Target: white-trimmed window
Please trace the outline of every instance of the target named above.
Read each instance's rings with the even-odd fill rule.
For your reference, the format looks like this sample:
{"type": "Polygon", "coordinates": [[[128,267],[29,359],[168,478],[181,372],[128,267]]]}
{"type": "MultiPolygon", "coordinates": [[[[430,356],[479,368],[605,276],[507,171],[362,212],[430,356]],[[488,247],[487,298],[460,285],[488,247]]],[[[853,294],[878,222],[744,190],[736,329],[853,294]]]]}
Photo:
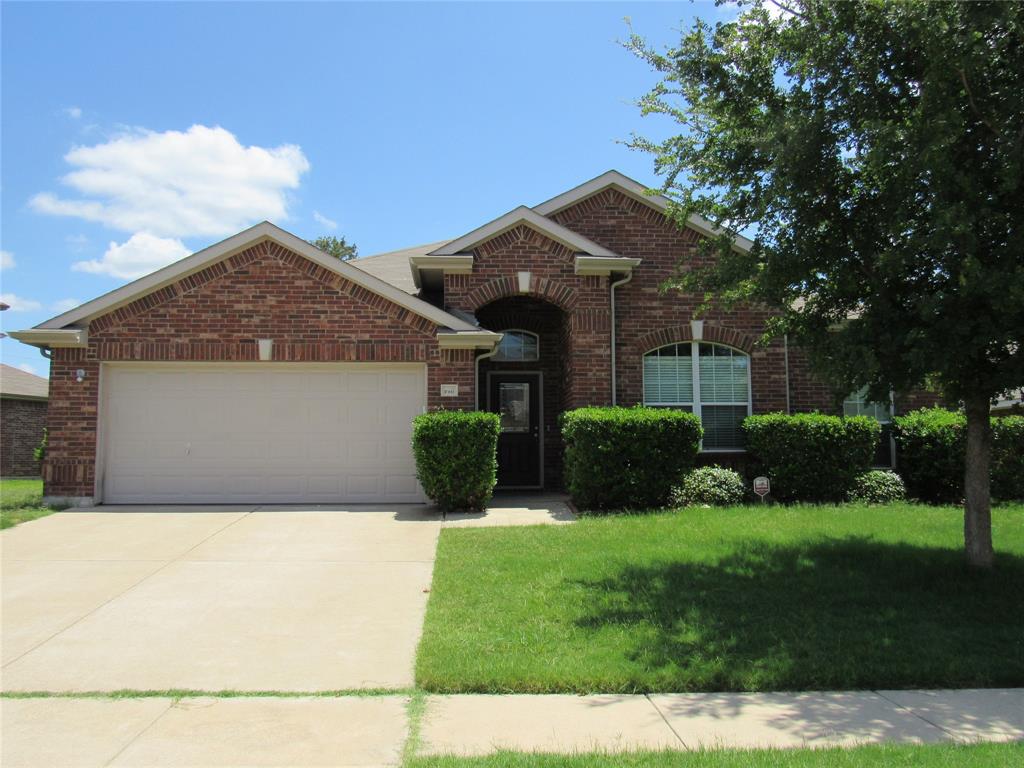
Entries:
{"type": "Polygon", "coordinates": [[[702,450],[709,451],[743,450],[742,420],[751,414],[750,373],[749,355],[723,345],[694,341],[667,345],[650,351],[643,357],[644,405],[677,408],[692,412],[700,417],[704,431],[702,450]]]}
{"type": "Polygon", "coordinates": [[[867,386],[848,396],[843,402],[843,417],[860,416],[865,416],[875,419],[881,426],[881,435],[874,459],[875,466],[894,467],[894,453],[891,429],[892,413],[891,394],[889,403],[870,401],[867,397],[867,386]]]}
{"type": "Polygon", "coordinates": [[[491,358],[495,361],[512,362],[530,362],[539,360],[539,338],[537,334],[527,331],[516,329],[501,330],[503,337],[498,346],[496,354],[491,358]]]}

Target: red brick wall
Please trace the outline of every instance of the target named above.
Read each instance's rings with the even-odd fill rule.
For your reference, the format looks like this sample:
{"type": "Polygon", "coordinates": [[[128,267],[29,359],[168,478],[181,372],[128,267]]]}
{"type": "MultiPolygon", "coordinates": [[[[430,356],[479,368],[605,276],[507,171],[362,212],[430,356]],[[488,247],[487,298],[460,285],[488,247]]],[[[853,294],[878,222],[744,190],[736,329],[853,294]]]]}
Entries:
{"type": "Polygon", "coordinates": [[[428,371],[428,407],[472,408],[473,356],[472,350],[439,350],[434,324],[275,244],[266,241],[91,322],[89,348],[54,350],[52,369],[49,454],[44,469],[44,493],[51,496],[93,496],[95,481],[99,363],[105,361],[257,361],[257,338],[273,338],[274,361],[331,362],[424,362],[428,371]],[[459,398],[439,398],[440,384],[459,384],[459,398]],[[75,369],[86,371],[84,382],[75,382],[75,369]]]}
{"type": "Polygon", "coordinates": [[[568,329],[565,351],[565,397],[566,407],[610,404],[610,374],[608,364],[610,351],[608,289],[608,278],[575,275],[575,255],[571,250],[528,227],[520,225],[482,244],[476,249],[472,275],[446,275],[445,280],[445,306],[475,312],[497,300],[520,295],[517,274],[520,270],[532,272],[528,295],[555,306],[564,312],[568,329]]]}
{"type": "Polygon", "coordinates": [[[0,477],[38,477],[40,473],[40,464],[34,459],[34,450],[40,444],[46,423],[47,401],[6,398],[0,400],[0,477]]]}

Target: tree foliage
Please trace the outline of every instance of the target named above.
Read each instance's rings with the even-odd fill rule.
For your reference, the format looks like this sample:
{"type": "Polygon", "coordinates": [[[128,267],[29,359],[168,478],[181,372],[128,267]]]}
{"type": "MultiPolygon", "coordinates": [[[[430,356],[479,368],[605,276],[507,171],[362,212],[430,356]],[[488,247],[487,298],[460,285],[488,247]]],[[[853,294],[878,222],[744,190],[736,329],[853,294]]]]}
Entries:
{"type": "MultiPolygon", "coordinates": [[[[722,235],[702,246],[715,253],[702,268],[682,267],[673,286],[703,293],[708,301],[755,300],[781,308],[768,333],[786,333],[807,347],[818,371],[848,392],[867,384],[876,398],[935,380],[949,398],[963,400],[978,429],[976,450],[986,451],[987,401],[1024,380],[1024,8],[1019,3],[985,3],[788,0],[778,3],[741,2],[738,18],[712,26],[701,21],[684,33],[678,47],[661,53],[633,35],[629,46],[664,76],[641,101],[643,114],[667,116],[680,125],[681,132],[661,142],[635,136],[633,146],[653,153],[679,224],[694,212],[722,226],[722,235]],[[733,234],[757,229],[750,252],[733,249],[733,234]]],[[[987,467],[984,494],[975,500],[987,506],[987,467]]]]}
{"type": "Polygon", "coordinates": [[[356,258],[358,254],[356,245],[348,243],[344,237],[339,237],[331,235],[323,235],[311,241],[311,244],[328,254],[342,260],[350,260],[356,258]]]}

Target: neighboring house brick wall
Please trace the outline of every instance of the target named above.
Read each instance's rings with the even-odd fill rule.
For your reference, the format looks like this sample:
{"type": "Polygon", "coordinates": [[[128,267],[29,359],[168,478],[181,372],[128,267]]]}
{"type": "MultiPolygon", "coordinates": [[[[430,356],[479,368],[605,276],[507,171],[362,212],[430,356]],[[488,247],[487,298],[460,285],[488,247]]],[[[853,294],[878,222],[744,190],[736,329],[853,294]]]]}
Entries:
{"type": "Polygon", "coordinates": [[[38,477],[40,473],[40,463],[34,458],[34,451],[41,441],[46,423],[47,401],[12,398],[5,397],[0,402],[0,477],[38,477]]]}
{"type": "Polygon", "coordinates": [[[472,408],[473,350],[439,350],[434,324],[274,243],[264,242],[91,322],[88,349],[54,349],[51,380],[50,446],[44,471],[44,493],[49,496],[94,496],[97,437],[99,366],[102,361],[170,361],[237,362],[258,360],[256,338],[272,338],[274,361],[321,362],[421,362],[427,365],[428,407],[472,408]],[[440,384],[459,384],[459,398],[439,398],[440,384]],[[84,369],[85,380],[77,383],[75,370],[84,369]]]}

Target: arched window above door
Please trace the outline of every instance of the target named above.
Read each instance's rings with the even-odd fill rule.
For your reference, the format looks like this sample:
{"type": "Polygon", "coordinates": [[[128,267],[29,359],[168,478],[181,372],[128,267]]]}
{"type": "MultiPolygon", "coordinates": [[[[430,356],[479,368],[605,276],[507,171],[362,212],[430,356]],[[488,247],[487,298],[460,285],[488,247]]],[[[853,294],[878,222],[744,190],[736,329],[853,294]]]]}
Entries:
{"type": "Polygon", "coordinates": [[[504,335],[497,348],[497,352],[491,359],[495,361],[510,362],[529,362],[539,360],[539,339],[537,334],[527,331],[516,329],[501,330],[504,335]]]}

